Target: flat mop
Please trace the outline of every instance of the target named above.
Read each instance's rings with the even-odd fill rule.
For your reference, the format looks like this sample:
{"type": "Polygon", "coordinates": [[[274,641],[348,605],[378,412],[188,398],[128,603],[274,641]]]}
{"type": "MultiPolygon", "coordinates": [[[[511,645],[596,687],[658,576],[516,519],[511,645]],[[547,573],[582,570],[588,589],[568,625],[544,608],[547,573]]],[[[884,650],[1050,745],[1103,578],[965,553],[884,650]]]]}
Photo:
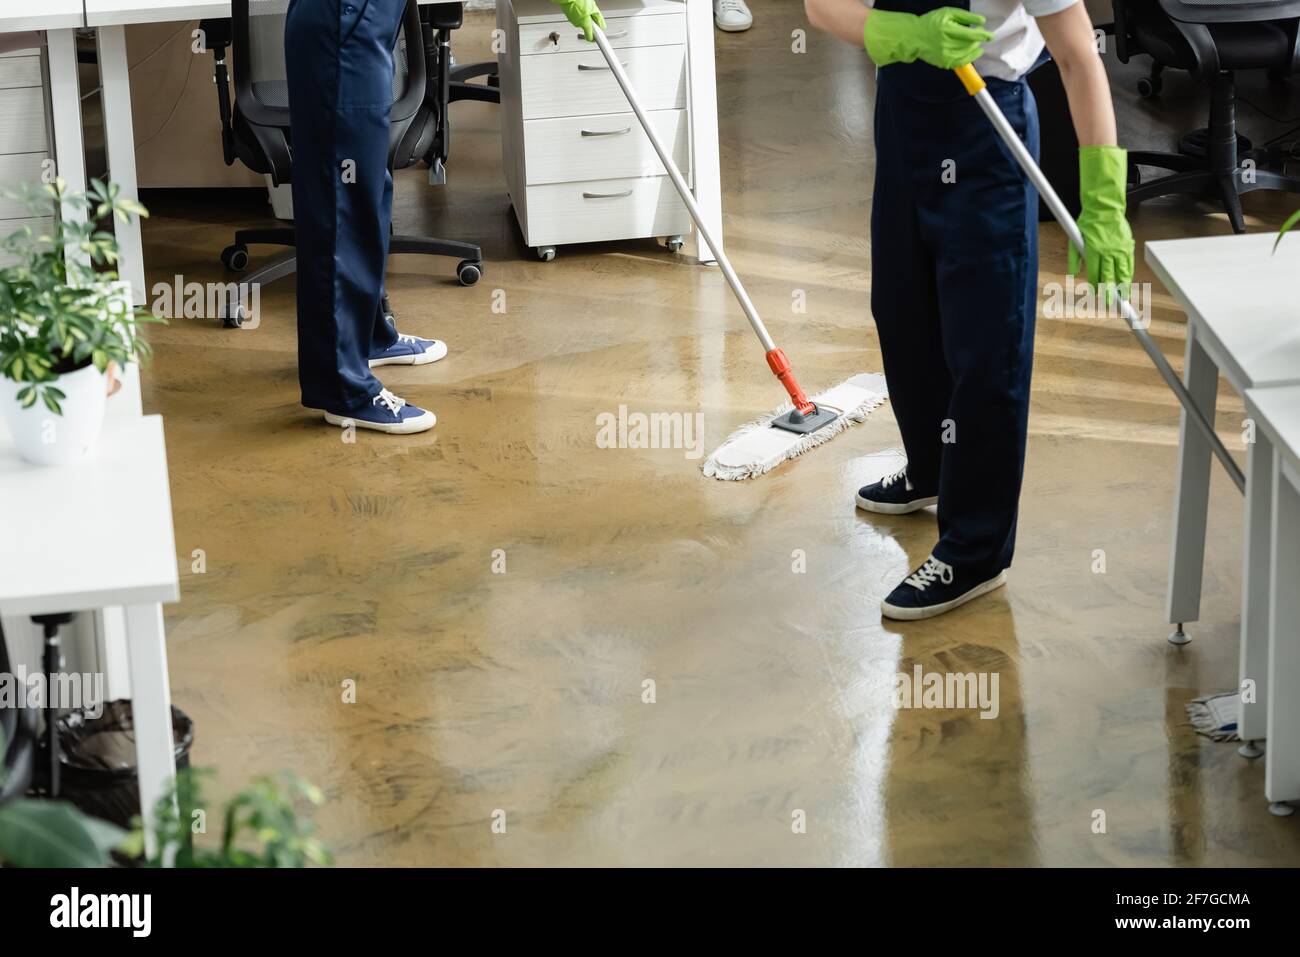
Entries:
{"type": "MultiPolygon", "coordinates": [[[[985,82],[970,63],[954,70],[969,94],[974,98],[1067,235],[1068,239],[1082,255],[1086,255],[1082,233],[1074,219],[986,88],[985,82]]],[[[1188,418],[1201,432],[1240,490],[1244,490],[1244,474],[1215,432],[1213,426],[1199,406],[1195,403],[1186,388],[1145,329],[1137,312],[1126,297],[1118,296],[1121,314],[1162,377],[1180,401],[1188,418]]]]}
{"type": "Polygon", "coordinates": [[[595,41],[698,229],[715,254],[721,270],[764,349],[767,364],[789,394],[790,401],[773,412],[741,427],[704,461],[701,467],[705,475],[728,481],[756,477],[830,439],[852,425],[864,420],[867,414],[886,399],[884,376],[877,374],[858,374],[827,391],[808,397],[795,379],[791,365],[783,351],[775,345],[720,244],[713,237],[686,181],[655,132],[602,28],[593,26],[595,41]]]}

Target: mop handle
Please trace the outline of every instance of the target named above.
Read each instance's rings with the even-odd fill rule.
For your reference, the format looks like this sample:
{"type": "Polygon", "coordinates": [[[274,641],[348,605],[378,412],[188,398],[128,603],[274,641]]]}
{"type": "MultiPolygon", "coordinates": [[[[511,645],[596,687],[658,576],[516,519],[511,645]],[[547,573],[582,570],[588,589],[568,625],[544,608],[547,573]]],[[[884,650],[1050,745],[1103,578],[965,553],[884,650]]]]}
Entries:
{"type": "MultiPolygon", "coordinates": [[[[986,83],[970,63],[954,70],[967,92],[974,98],[1054,216],[1080,254],[1085,255],[1084,239],[1078,225],[986,88],[986,83]]],[[[1142,325],[1140,318],[1126,296],[1118,296],[1121,314],[1159,372],[1181,403],[1187,416],[1202,433],[1238,488],[1244,492],[1245,478],[1241,469],[1218,437],[1212,425],[1142,325]]]]}
{"type": "Polygon", "coordinates": [[[630,105],[690,214],[692,220],[715,254],[723,274],[741,306],[750,324],[760,340],[766,352],[771,353],[776,347],[722,247],[715,239],[705,222],[705,218],[683,176],[659,138],[643,109],[621,64],[614,53],[603,30],[598,25],[593,25],[595,40],[630,105]]]}

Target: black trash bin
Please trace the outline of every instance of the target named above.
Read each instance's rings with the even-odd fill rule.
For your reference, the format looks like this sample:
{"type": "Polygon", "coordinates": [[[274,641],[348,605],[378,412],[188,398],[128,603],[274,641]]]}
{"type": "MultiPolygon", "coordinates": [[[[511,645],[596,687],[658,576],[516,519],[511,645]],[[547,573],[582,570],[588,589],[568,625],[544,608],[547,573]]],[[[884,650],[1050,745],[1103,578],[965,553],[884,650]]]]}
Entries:
{"type": "MultiPolygon", "coordinates": [[[[60,751],[60,795],[88,814],[128,829],[132,817],[141,813],[138,785],[132,705],[131,700],[116,700],[105,704],[99,717],[91,717],[82,709],[71,711],[56,722],[60,751]]],[[[194,727],[191,719],[173,705],[171,709],[175,759],[178,772],[189,767],[189,753],[194,739],[194,727]]]]}

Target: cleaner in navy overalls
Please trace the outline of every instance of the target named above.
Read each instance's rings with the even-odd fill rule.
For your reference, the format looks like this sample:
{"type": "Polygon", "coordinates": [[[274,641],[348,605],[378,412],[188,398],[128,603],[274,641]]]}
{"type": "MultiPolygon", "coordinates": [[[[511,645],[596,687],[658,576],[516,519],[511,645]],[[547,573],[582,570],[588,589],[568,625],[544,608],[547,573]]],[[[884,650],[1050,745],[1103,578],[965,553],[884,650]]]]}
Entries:
{"type": "MultiPolygon", "coordinates": [[[[299,374],[303,405],[324,412],[326,422],[405,434],[425,431],[435,425],[435,414],[409,404],[384,388],[370,369],[387,364],[425,364],[447,355],[443,342],[399,334],[381,306],[391,218],[392,178],[388,166],[390,110],[393,102],[394,52],[406,0],[290,0],[285,27],[285,46],[293,154],[292,187],[296,223],[299,374]]],[[[556,0],[570,21],[592,39],[592,24],[605,25],[595,0],[556,0]]]]}
{"type": "MultiPolygon", "coordinates": [[[[884,616],[901,619],[927,618],[950,610],[1003,584],[1012,558],[1025,449],[1037,299],[1037,195],[980,109],[951,71],[973,61],[989,91],[1031,152],[1038,155],[1038,117],[1025,75],[1040,59],[1045,43],[1061,70],[1080,144],[1082,212],[1078,219],[1087,249],[1087,280],[1104,288],[1127,285],[1133,273],[1133,239],[1125,215],[1126,153],[1118,148],[1109,88],[1086,10],[1079,0],[971,0],[946,6],[932,0],[877,0],[871,8],[855,0],[804,0],[811,23],[842,39],[863,44],[878,68],[875,114],[876,176],[872,216],[872,302],[890,395],[908,458],[904,469],[858,491],[857,506],[867,511],[900,515],[938,503],[939,541],[926,561],[894,589],[881,605],[884,616]]],[[[1077,251],[1071,250],[1070,271],[1077,269],[1077,251]]]]}

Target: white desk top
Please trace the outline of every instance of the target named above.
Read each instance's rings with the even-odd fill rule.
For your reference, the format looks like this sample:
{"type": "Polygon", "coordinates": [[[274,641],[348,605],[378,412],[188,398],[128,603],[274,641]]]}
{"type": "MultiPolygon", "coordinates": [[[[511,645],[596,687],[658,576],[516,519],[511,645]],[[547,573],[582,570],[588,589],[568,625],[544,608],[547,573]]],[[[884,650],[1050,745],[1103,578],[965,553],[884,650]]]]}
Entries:
{"type": "Polygon", "coordinates": [[[5,0],[0,6],[0,33],[66,28],[77,28],[84,25],[84,15],[83,0],[5,0]]]}
{"type": "Polygon", "coordinates": [[[1245,395],[1249,414],[1254,418],[1259,428],[1265,432],[1274,443],[1274,447],[1290,460],[1296,468],[1300,468],[1300,385],[1248,390],[1245,395]]]}
{"type": "Polygon", "coordinates": [[[1145,259],[1181,305],[1216,363],[1239,392],[1253,387],[1300,383],[1300,234],[1287,236],[1272,255],[1273,232],[1150,242],[1145,245],[1145,259]]]}
{"type": "Polygon", "coordinates": [[[19,459],[7,431],[0,425],[0,612],[22,615],[178,600],[179,590],[162,417],[153,415],[107,421],[97,447],[85,462],[65,467],[36,467],[19,459]]]}

